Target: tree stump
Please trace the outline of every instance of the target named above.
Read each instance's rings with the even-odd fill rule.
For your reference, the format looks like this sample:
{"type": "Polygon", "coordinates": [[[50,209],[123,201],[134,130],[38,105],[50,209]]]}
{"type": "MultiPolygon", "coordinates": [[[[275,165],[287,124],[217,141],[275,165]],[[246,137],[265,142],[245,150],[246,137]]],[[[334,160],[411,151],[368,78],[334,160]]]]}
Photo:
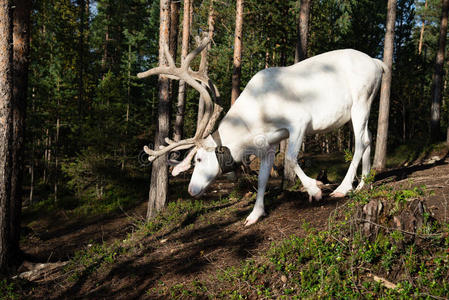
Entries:
{"type": "Polygon", "coordinates": [[[400,209],[397,209],[397,203],[395,203],[373,199],[368,203],[361,207],[358,214],[359,216],[361,231],[364,236],[370,238],[375,238],[380,231],[391,232],[395,230],[399,230],[403,234],[404,238],[399,242],[402,244],[412,243],[423,226],[426,222],[431,221],[431,217],[424,203],[422,199],[416,199],[399,205],[400,209]],[[426,215],[430,216],[426,221],[426,215]]]}
{"type": "Polygon", "coordinates": [[[363,235],[368,237],[377,236],[380,227],[375,225],[378,223],[379,217],[382,212],[383,205],[381,201],[377,200],[371,200],[369,203],[363,206],[361,215],[362,225],[362,231],[363,235]]]}

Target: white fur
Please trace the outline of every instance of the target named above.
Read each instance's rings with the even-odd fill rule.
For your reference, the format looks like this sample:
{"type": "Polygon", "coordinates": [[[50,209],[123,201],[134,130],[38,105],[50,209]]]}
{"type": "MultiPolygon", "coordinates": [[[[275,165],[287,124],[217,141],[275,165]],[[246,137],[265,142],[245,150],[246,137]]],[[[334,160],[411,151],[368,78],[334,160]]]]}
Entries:
{"type": "MultiPolygon", "coordinates": [[[[368,175],[370,168],[370,145],[371,137],[367,126],[371,103],[379,88],[382,75],[386,68],[382,62],[356,50],[347,49],[334,51],[322,54],[288,67],[268,68],[257,73],[250,81],[235,103],[223,119],[218,129],[223,145],[229,148],[235,161],[240,162],[246,154],[253,153],[260,157],[261,163],[257,197],[255,207],[246,220],[246,225],[251,225],[265,214],[263,198],[274,156],[275,147],[281,140],[289,138],[286,156],[310,197],[319,200],[322,194],[315,179],[308,177],[297,163],[297,156],[304,136],[329,131],[340,127],[352,119],[355,139],[355,152],[351,164],[343,181],[331,195],[336,196],[345,196],[351,189],[358,165],[363,156],[362,176],[368,175]]],[[[200,195],[219,173],[218,163],[213,151],[199,149],[195,159],[200,159],[202,163],[196,163],[189,187],[189,191],[193,195],[200,195]]],[[[209,147],[215,147],[215,143],[209,135],[204,142],[209,147]]],[[[357,188],[363,187],[363,179],[357,188]]]]}

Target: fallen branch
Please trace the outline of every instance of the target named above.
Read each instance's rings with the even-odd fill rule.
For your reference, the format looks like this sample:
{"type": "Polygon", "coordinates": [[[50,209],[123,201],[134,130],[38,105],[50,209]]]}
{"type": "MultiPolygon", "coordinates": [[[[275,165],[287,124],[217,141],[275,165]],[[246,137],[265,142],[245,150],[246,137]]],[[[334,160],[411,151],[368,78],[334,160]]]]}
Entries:
{"type": "Polygon", "coordinates": [[[41,278],[47,276],[56,272],[63,267],[68,264],[68,260],[64,262],[50,263],[43,263],[33,264],[29,265],[29,271],[23,272],[11,278],[13,279],[22,278],[20,279],[25,279],[31,281],[36,281],[41,278]]]}
{"type": "Polygon", "coordinates": [[[396,289],[398,285],[391,282],[386,279],[375,275],[369,272],[368,277],[372,277],[374,281],[375,281],[379,283],[387,288],[392,289],[396,289]]]}

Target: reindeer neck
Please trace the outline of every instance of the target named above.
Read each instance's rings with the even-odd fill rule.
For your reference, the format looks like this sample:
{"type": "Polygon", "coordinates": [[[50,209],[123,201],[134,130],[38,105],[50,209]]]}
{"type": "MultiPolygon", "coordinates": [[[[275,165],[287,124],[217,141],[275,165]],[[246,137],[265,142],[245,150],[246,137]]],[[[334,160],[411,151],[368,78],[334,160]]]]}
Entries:
{"type": "Polygon", "coordinates": [[[228,113],[223,119],[218,129],[218,133],[220,137],[222,145],[228,147],[230,150],[234,160],[237,162],[241,162],[243,157],[243,153],[246,149],[246,145],[250,144],[252,140],[251,137],[251,133],[248,125],[243,117],[234,113],[237,111],[232,109],[228,113]]]}

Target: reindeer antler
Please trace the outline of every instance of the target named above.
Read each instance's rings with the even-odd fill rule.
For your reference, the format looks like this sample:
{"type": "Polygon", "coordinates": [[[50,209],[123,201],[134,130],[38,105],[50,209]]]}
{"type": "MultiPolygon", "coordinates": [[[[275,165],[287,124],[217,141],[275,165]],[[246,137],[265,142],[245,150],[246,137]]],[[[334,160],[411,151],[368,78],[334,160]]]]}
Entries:
{"type": "MultiPolygon", "coordinates": [[[[169,52],[168,45],[164,44],[163,49],[164,53],[169,65],[156,67],[144,72],[137,74],[137,78],[144,78],[153,75],[164,75],[171,79],[179,80],[183,80],[199,92],[204,99],[205,107],[205,112],[196,130],[194,137],[176,142],[166,138],[167,146],[161,146],[159,150],[153,149],[145,146],[144,150],[149,156],[149,160],[152,161],[156,158],[168,152],[191,148],[195,147],[184,160],[181,164],[183,170],[190,167],[190,162],[197,148],[201,146],[201,140],[211,133],[218,118],[223,109],[216,103],[219,96],[218,90],[206,74],[202,68],[196,72],[190,69],[190,65],[194,58],[205,49],[210,42],[210,38],[206,37],[200,42],[198,47],[187,55],[185,59],[181,62],[181,66],[177,68],[173,58],[169,52]]],[[[178,169],[172,173],[180,173],[178,169]]]]}

